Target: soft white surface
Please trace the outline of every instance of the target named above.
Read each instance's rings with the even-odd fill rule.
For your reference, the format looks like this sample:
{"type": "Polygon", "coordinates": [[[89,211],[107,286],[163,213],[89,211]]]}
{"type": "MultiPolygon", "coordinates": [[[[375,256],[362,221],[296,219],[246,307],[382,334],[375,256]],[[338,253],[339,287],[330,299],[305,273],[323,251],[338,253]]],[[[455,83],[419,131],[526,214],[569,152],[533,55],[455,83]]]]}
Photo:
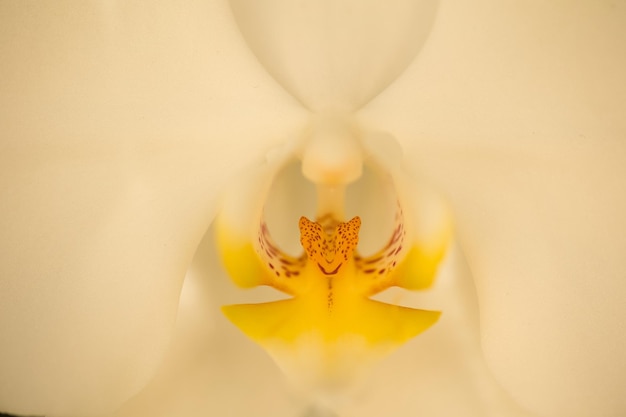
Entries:
{"type": "Polygon", "coordinates": [[[459,238],[478,290],[483,346],[492,371],[517,400],[542,416],[620,416],[626,414],[626,397],[622,394],[626,381],[626,232],[626,53],[626,4],[622,2],[479,1],[470,3],[444,2],[428,44],[406,73],[362,113],[362,120],[390,131],[400,141],[413,168],[429,176],[449,198],[455,211],[459,238]]]}
{"type": "Polygon", "coordinates": [[[258,65],[252,54],[247,50],[224,2],[99,2],[31,3],[6,1],[0,2],[0,231],[0,410],[34,415],[86,417],[115,409],[146,384],[162,360],[175,319],[182,280],[196,247],[211,220],[218,190],[250,160],[273,143],[281,143],[304,118],[295,104],[258,65]]]}
{"type": "Polygon", "coordinates": [[[279,82],[308,108],[316,112],[331,109],[351,111],[360,107],[381,91],[397,77],[415,57],[427,38],[436,14],[438,0],[344,0],[340,1],[324,0],[231,0],[232,8],[239,26],[249,45],[264,66],[279,82]]]}

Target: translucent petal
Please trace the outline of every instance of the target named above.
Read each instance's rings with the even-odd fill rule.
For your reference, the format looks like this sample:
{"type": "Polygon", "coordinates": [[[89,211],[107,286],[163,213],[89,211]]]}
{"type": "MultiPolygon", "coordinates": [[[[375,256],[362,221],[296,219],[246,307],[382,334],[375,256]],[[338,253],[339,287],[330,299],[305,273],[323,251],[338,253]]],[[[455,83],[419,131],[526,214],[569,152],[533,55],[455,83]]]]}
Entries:
{"type": "Polygon", "coordinates": [[[478,290],[483,345],[489,365],[503,386],[526,408],[544,416],[623,415],[626,411],[626,401],[621,393],[626,383],[625,280],[626,227],[624,113],[626,106],[626,86],[621,80],[626,69],[626,59],[623,52],[626,36],[626,15],[623,7],[587,2],[575,5],[563,3],[531,4],[520,1],[511,3],[441,4],[438,23],[429,40],[429,53],[360,115],[372,125],[389,130],[401,143],[415,169],[432,179],[449,199],[454,210],[458,235],[478,290]]]}
{"type": "Polygon", "coordinates": [[[350,111],[357,109],[379,93],[401,73],[414,58],[426,40],[435,17],[438,2],[434,0],[394,0],[383,2],[372,0],[343,0],[339,1],[321,0],[296,1],[280,0],[251,1],[246,0],[231,0],[232,9],[246,41],[263,64],[279,83],[309,108],[315,111],[334,109],[350,111]]]}
{"type": "Polygon", "coordinates": [[[361,270],[364,274],[361,281],[370,288],[365,292],[372,294],[390,286],[397,286],[412,290],[426,289],[432,286],[439,266],[452,240],[452,219],[448,206],[417,174],[412,177],[406,172],[402,153],[395,139],[388,134],[378,133],[370,133],[364,139],[364,145],[373,164],[388,173],[387,186],[394,189],[397,196],[397,206],[390,241],[376,253],[363,258],[358,261],[361,270]]]}
{"type": "Polygon", "coordinates": [[[210,223],[223,179],[233,175],[271,142],[278,140],[300,121],[298,106],[261,69],[242,42],[224,4],[202,2],[171,5],[138,2],[110,3],[27,4],[9,1],[0,3],[0,105],[1,146],[0,159],[0,332],[0,410],[19,414],[86,417],[112,411],[145,386],[161,363],[174,324],[183,277],[199,240],[210,223]],[[247,80],[245,85],[232,81],[234,72],[247,80]],[[256,109],[267,108],[262,116],[256,109]]]}
{"type": "Polygon", "coordinates": [[[269,285],[289,294],[295,291],[288,281],[280,277],[278,271],[281,263],[298,264],[300,260],[283,253],[275,260],[278,249],[269,233],[263,216],[264,204],[276,175],[292,158],[289,147],[275,151],[272,160],[259,162],[239,175],[236,181],[230,183],[221,204],[219,213],[216,219],[216,237],[222,256],[222,261],[231,278],[239,287],[248,288],[264,285],[269,285]]]}

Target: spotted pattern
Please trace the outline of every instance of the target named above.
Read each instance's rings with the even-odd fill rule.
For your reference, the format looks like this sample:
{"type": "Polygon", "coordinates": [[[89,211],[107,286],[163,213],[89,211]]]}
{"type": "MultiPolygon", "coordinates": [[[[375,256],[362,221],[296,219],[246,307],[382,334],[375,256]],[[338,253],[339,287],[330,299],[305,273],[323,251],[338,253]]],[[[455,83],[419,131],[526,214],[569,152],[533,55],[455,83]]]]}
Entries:
{"type": "Polygon", "coordinates": [[[404,225],[404,218],[402,210],[398,203],[392,236],[388,242],[380,251],[373,255],[368,257],[355,257],[356,265],[361,272],[369,275],[376,279],[385,277],[391,273],[398,263],[400,259],[400,255],[404,247],[404,242],[406,235],[406,231],[404,225]]]}
{"type": "MultiPolygon", "coordinates": [[[[260,223],[256,248],[258,255],[266,265],[271,286],[292,294],[290,281],[301,275],[307,262],[311,262],[318,267],[319,271],[330,280],[338,273],[346,262],[353,259],[359,272],[369,277],[375,289],[386,287],[387,279],[400,261],[405,245],[406,234],[403,211],[398,204],[396,212],[393,232],[387,244],[375,254],[367,257],[361,257],[356,253],[361,223],[361,219],[357,216],[346,222],[339,221],[329,214],[312,221],[302,216],[299,221],[300,240],[305,253],[299,257],[290,256],[281,251],[273,241],[265,221],[260,223]]],[[[332,291],[329,292],[328,305],[332,306],[332,291]]],[[[329,290],[332,286],[332,281],[328,281],[329,290]]]]}
{"type": "Polygon", "coordinates": [[[316,263],[321,272],[325,275],[336,275],[342,265],[352,257],[358,243],[358,235],[361,224],[361,220],[358,216],[345,223],[335,221],[329,216],[324,216],[316,222],[312,222],[305,217],[301,217],[299,223],[301,235],[301,243],[309,260],[316,263]]]}
{"type": "Polygon", "coordinates": [[[297,258],[288,255],[282,252],[273,241],[270,234],[266,223],[262,222],[259,229],[257,244],[257,252],[269,269],[270,273],[277,278],[291,278],[299,276],[306,261],[305,255],[297,258]]]}

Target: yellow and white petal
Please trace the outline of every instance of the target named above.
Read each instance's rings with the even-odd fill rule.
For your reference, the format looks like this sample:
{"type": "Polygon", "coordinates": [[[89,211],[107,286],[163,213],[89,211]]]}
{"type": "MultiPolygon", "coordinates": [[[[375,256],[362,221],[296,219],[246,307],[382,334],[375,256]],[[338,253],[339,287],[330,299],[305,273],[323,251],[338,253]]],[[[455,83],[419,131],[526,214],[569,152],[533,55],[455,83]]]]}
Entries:
{"type": "Polygon", "coordinates": [[[263,285],[269,285],[291,294],[288,283],[281,274],[280,266],[298,262],[298,260],[285,254],[280,254],[268,231],[263,215],[264,205],[275,177],[293,156],[293,150],[289,147],[276,149],[267,158],[250,168],[228,185],[221,203],[221,207],[215,221],[216,237],[223,265],[233,281],[243,289],[263,285]]]}
{"type": "Polygon", "coordinates": [[[397,199],[394,232],[379,243],[382,248],[378,253],[365,258],[357,254],[361,219],[357,216],[348,221],[343,221],[346,184],[355,181],[362,171],[363,155],[360,142],[354,142],[353,130],[342,128],[351,125],[321,118],[322,129],[314,129],[298,154],[303,159],[302,168],[305,177],[316,182],[318,202],[316,222],[301,216],[298,226],[301,234],[300,240],[304,254],[299,257],[288,256],[272,239],[265,221],[263,211],[272,181],[290,157],[286,154],[274,165],[266,163],[255,173],[230,190],[216,223],[218,248],[227,271],[237,285],[248,288],[263,285],[271,286],[293,297],[273,302],[225,306],[223,310],[227,317],[249,337],[265,348],[291,379],[303,380],[314,392],[341,385],[343,390],[372,362],[432,326],[439,318],[440,312],[415,309],[373,301],[369,297],[391,286],[401,286],[412,289],[427,287],[433,279],[444,252],[431,257],[411,250],[415,233],[407,233],[403,207],[413,210],[406,204],[407,198],[394,180],[399,174],[385,172],[388,165],[372,163],[385,179],[384,185],[390,188],[397,199]],[[338,142],[327,141],[329,130],[338,142]],[[317,364],[313,369],[310,361],[317,364]]]}
{"type": "Polygon", "coordinates": [[[440,312],[413,309],[369,300],[359,289],[359,279],[363,277],[358,273],[353,256],[358,239],[359,218],[355,217],[350,222],[331,225],[335,229],[330,234],[326,232],[330,227],[302,218],[300,224],[303,246],[307,255],[306,263],[298,271],[298,275],[292,283],[298,287],[293,298],[267,303],[225,306],[223,310],[227,317],[248,336],[264,347],[290,379],[299,381],[316,395],[333,387],[336,395],[351,387],[356,377],[375,360],[427,329],[439,319],[440,312]]]}
{"type": "Polygon", "coordinates": [[[436,277],[438,268],[449,248],[453,235],[451,213],[446,203],[425,183],[409,176],[405,170],[402,152],[394,138],[387,134],[377,133],[368,133],[362,140],[370,162],[394,191],[397,200],[391,236],[385,246],[377,252],[359,260],[360,271],[365,275],[362,280],[366,293],[371,295],[391,286],[396,286],[411,290],[422,290],[431,287],[436,277]]]}

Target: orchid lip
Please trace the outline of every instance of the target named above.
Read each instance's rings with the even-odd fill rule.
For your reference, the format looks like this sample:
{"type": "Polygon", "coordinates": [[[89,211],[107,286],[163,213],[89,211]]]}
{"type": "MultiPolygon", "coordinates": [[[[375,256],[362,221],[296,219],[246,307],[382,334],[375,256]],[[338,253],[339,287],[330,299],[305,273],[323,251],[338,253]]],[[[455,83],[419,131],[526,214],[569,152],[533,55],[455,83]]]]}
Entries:
{"type": "Polygon", "coordinates": [[[299,146],[287,145],[293,152],[278,152],[226,194],[222,211],[216,220],[217,243],[225,269],[235,284],[243,288],[269,286],[290,297],[264,303],[223,306],[223,311],[230,321],[267,351],[290,378],[298,380],[307,375],[305,385],[318,389],[341,380],[348,384],[362,367],[396,348],[436,323],[441,313],[383,303],[369,298],[393,286],[409,289],[427,289],[432,285],[450,238],[447,220],[431,244],[424,246],[413,229],[410,193],[402,191],[402,171],[378,158],[375,140],[362,141],[363,132],[355,128],[351,121],[339,118],[315,118],[306,138],[299,146]],[[317,204],[314,221],[302,215],[296,223],[281,226],[299,228],[302,252],[296,256],[286,253],[273,238],[265,213],[269,191],[284,167],[299,157],[303,180],[313,184],[317,204]],[[359,253],[361,216],[357,214],[346,220],[346,194],[351,185],[360,181],[363,173],[373,171],[396,197],[391,231],[386,239],[379,242],[377,250],[370,254],[359,253]],[[350,354],[359,351],[361,359],[340,374],[328,370],[346,362],[350,354]],[[322,366],[312,371],[307,363],[312,354],[322,366]]]}

